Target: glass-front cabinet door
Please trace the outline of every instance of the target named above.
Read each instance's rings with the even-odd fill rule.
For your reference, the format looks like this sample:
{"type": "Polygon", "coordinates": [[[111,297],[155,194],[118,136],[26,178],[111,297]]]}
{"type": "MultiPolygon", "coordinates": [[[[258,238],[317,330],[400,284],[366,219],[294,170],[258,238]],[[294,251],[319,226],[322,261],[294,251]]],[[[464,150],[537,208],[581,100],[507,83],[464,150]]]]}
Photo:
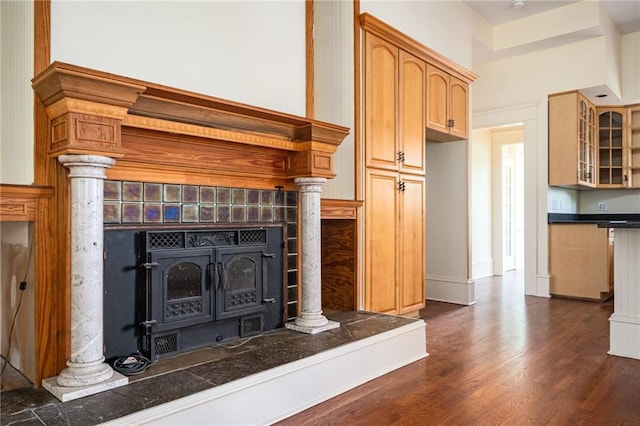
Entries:
{"type": "Polygon", "coordinates": [[[625,160],[624,125],[625,109],[598,109],[598,178],[597,183],[598,187],[623,187],[627,185],[628,178],[625,168],[625,160]]]}
{"type": "Polygon", "coordinates": [[[580,99],[579,104],[578,137],[578,181],[581,183],[591,185],[595,184],[595,179],[596,171],[595,167],[596,151],[596,112],[594,107],[583,99],[580,99]]]}

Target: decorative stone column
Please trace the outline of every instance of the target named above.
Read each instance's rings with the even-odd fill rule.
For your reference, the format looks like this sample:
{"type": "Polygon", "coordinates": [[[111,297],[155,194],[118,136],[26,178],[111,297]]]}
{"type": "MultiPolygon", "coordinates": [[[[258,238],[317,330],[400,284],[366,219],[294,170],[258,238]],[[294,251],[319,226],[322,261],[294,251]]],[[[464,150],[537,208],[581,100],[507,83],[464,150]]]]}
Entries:
{"type": "Polygon", "coordinates": [[[104,360],[103,351],[103,182],[105,178],[105,169],[110,167],[116,162],[112,158],[96,155],[62,155],[58,157],[59,162],[70,170],[69,176],[71,180],[71,355],[66,367],[57,377],[44,380],[43,386],[61,400],[65,401],[96,393],[128,383],[128,379],[113,370],[104,360]]]}
{"type": "Polygon", "coordinates": [[[301,241],[299,247],[302,259],[302,302],[300,315],[296,319],[294,323],[287,323],[285,327],[298,331],[313,334],[341,326],[338,322],[330,321],[322,314],[321,303],[321,212],[320,197],[322,185],[327,182],[325,178],[303,177],[295,179],[295,183],[300,187],[301,199],[301,241]]]}

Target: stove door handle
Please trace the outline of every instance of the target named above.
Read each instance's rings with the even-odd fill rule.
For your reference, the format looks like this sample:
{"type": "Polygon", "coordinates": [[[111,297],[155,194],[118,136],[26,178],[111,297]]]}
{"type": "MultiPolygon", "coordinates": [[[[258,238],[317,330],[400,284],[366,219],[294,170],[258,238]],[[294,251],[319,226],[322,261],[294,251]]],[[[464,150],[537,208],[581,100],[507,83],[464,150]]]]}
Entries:
{"type": "Polygon", "coordinates": [[[211,280],[213,283],[214,289],[217,290],[219,286],[219,276],[217,272],[216,264],[214,263],[209,263],[206,268],[209,268],[211,276],[211,280]]]}
{"type": "Polygon", "coordinates": [[[224,263],[219,261],[218,266],[218,272],[222,286],[222,289],[226,290],[227,288],[228,282],[228,278],[224,263]]]}

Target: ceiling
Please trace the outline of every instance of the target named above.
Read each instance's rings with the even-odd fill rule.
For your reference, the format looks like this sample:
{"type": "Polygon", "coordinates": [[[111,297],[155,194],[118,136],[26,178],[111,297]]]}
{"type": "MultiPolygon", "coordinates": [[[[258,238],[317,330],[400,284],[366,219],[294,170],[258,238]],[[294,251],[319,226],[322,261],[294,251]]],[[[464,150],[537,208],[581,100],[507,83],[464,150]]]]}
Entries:
{"type": "MultiPolygon", "coordinates": [[[[465,0],[467,4],[488,22],[491,24],[496,25],[523,18],[570,4],[579,0],[526,0],[524,6],[517,8],[512,7],[512,0],[494,0],[490,1],[482,0],[465,0]]],[[[601,1],[620,33],[624,35],[630,33],[640,31],[640,0],[588,0],[591,1],[601,1]]]]}

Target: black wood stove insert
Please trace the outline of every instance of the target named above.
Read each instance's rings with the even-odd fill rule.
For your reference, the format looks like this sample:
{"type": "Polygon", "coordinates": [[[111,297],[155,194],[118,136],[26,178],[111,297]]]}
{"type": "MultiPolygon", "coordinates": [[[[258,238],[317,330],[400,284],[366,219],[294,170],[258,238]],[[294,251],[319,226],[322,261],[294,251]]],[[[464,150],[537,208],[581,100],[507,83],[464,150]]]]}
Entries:
{"type": "Polygon", "coordinates": [[[256,335],[271,329],[282,327],[285,320],[283,307],[285,243],[282,226],[245,227],[205,229],[156,229],[138,230],[114,229],[105,231],[105,272],[104,323],[105,358],[111,359],[138,352],[154,360],[236,338],[256,335]]]}

